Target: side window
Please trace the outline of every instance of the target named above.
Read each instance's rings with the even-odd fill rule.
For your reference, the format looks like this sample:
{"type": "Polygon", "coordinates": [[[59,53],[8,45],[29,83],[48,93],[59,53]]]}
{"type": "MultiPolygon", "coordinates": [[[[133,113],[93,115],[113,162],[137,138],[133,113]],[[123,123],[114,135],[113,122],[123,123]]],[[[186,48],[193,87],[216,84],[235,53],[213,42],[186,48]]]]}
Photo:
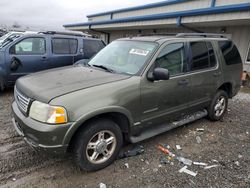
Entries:
{"type": "Polygon", "coordinates": [[[102,49],[105,47],[102,41],[98,40],[92,40],[84,39],[83,42],[83,51],[86,57],[86,58],[90,58],[100,51],[102,49]]]}
{"type": "Polygon", "coordinates": [[[34,55],[45,54],[46,50],[45,39],[43,38],[28,38],[21,41],[10,48],[10,54],[23,55],[34,55]]]}
{"type": "Polygon", "coordinates": [[[209,64],[208,51],[206,44],[206,42],[191,42],[190,44],[192,55],[191,71],[195,71],[204,69],[209,68],[209,64]]]}
{"type": "Polygon", "coordinates": [[[174,44],[170,44],[165,47],[158,56],[155,63],[156,67],[158,67],[168,69],[170,76],[177,75],[182,73],[186,71],[186,61],[184,47],[184,43],[172,43],[174,44]]]}
{"type": "Polygon", "coordinates": [[[214,50],[211,43],[209,42],[207,42],[207,46],[209,54],[209,57],[210,67],[215,67],[217,63],[214,50]]]}
{"type": "Polygon", "coordinates": [[[75,54],[77,53],[78,41],[76,39],[60,38],[53,38],[52,41],[52,52],[55,54],[75,54]]]}
{"type": "Polygon", "coordinates": [[[219,41],[219,47],[221,48],[226,64],[229,65],[237,64],[242,63],[240,54],[237,48],[233,43],[232,41],[219,41]]]}

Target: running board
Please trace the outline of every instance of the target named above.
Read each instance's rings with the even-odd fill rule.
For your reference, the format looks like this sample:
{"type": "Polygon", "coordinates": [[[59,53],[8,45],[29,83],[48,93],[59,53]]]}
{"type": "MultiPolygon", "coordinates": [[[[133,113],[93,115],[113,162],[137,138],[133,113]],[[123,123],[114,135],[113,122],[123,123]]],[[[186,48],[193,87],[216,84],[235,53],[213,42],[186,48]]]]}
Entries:
{"type": "Polygon", "coordinates": [[[130,139],[131,143],[136,143],[141,141],[155,136],[170,130],[189,123],[197,120],[207,116],[208,114],[207,110],[203,109],[205,110],[199,111],[191,115],[184,116],[184,118],[178,121],[172,122],[173,123],[163,124],[162,125],[149,129],[148,129],[140,134],[139,136],[131,136],[130,139]]]}

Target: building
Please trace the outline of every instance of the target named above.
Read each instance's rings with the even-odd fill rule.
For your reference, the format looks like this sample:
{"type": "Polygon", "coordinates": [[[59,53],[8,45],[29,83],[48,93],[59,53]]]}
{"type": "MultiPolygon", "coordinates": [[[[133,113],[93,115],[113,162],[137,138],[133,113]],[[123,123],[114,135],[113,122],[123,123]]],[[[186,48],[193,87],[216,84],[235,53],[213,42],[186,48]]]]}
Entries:
{"type": "Polygon", "coordinates": [[[244,64],[244,69],[250,73],[250,55],[249,51],[250,45],[250,0],[181,0],[167,0],[161,2],[111,11],[88,15],[88,22],[64,25],[65,28],[71,30],[89,32],[87,33],[98,35],[108,43],[118,38],[161,33],[200,32],[224,33],[229,35],[239,48],[244,64]]]}

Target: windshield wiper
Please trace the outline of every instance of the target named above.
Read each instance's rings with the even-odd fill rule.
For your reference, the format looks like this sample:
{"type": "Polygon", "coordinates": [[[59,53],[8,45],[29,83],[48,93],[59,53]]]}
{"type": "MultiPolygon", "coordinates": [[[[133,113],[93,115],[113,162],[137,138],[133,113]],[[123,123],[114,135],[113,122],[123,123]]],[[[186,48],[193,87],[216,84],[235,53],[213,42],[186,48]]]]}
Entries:
{"type": "Polygon", "coordinates": [[[103,69],[109,72],[114,73],[115,71],[114,70],[107,67],[103,65],[97,65],[93,64],[92,66],[103,69]]]}

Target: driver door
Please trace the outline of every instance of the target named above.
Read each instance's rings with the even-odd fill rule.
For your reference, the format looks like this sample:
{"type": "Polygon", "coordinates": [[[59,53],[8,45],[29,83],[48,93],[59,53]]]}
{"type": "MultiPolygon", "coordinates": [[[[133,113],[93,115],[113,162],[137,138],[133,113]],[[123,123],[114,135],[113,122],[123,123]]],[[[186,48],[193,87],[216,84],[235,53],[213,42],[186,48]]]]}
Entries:
{"type": "Polygon", "coordinates": [[[170,76],[170,80],[150,81],[146,77],[142,78],[141,85],[141,93],[142,115],[142,124],[146,125],[157,125],[168,122],[173,121],[177,119],[182,115],[186,114],[187,112],[191,89],[191,85],[190,76],[186,74],[187,70],[187,62],[186,43],[178,42],[165,45],[161,50],[158,55],[152,67],[150,68],[149,73],[155,68],[158,67],[168,69],[170,76]]]}

